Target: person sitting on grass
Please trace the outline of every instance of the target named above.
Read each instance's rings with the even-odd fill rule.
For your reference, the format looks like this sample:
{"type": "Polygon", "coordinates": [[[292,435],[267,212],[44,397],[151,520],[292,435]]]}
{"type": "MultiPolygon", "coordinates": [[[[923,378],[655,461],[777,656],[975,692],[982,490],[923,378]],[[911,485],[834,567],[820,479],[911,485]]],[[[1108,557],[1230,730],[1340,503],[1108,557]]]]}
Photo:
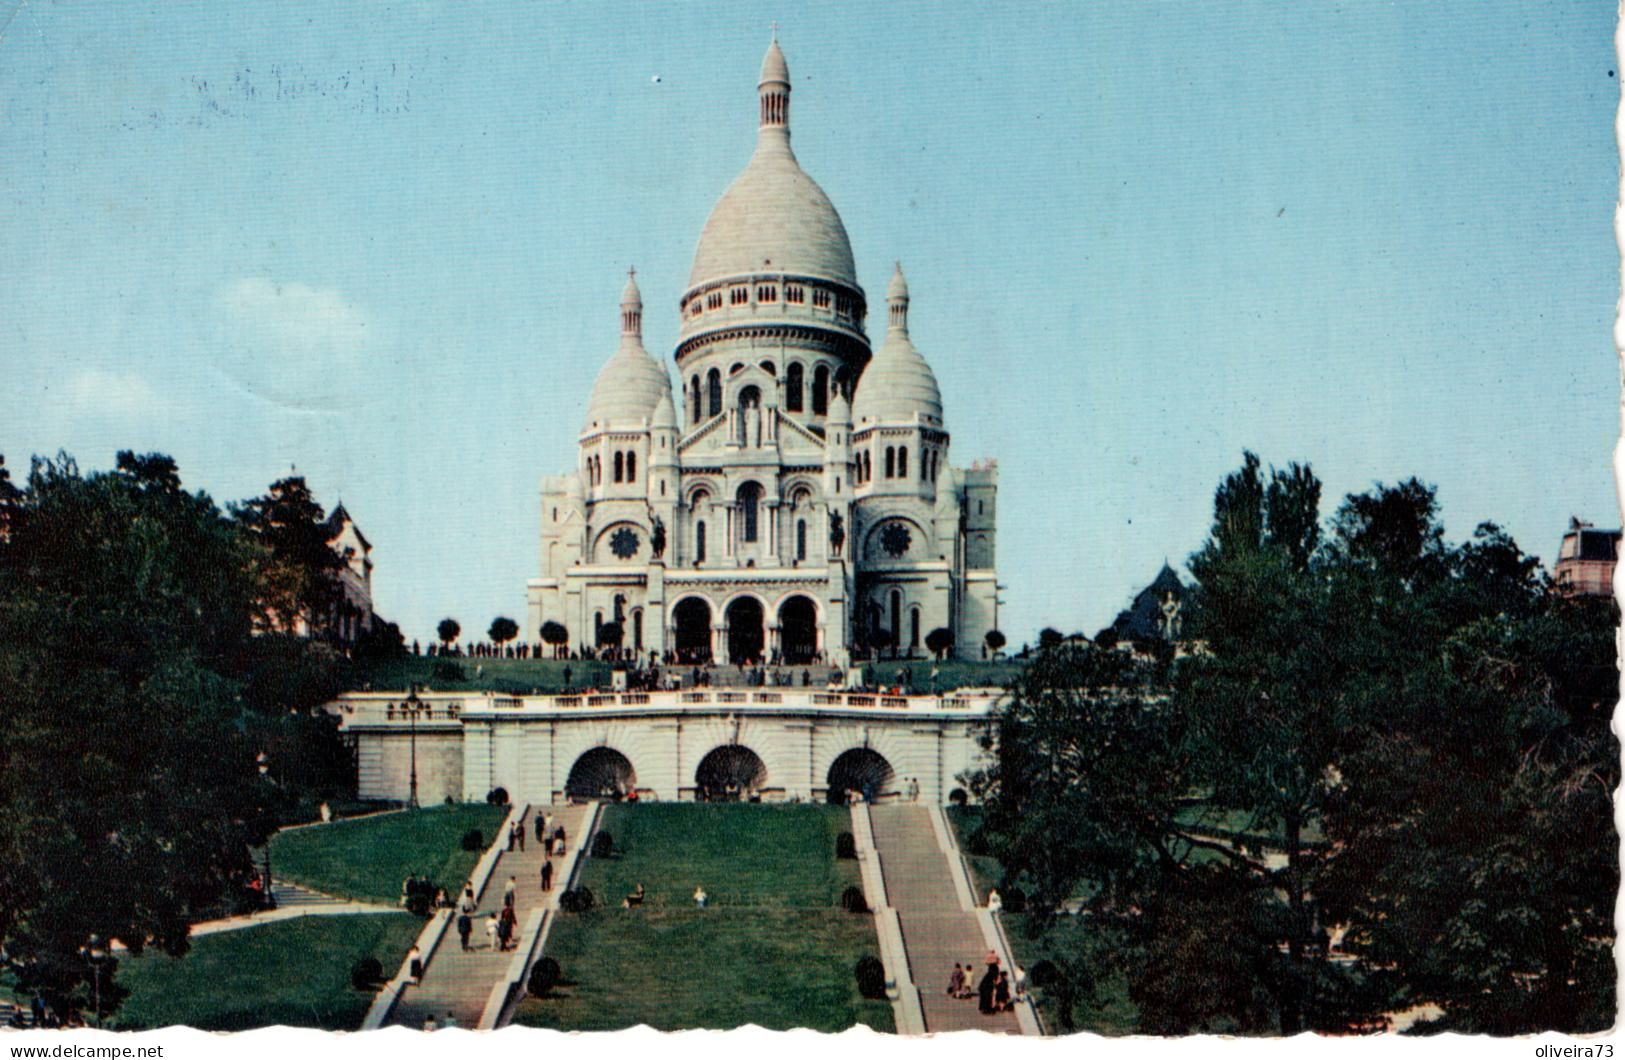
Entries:
{"type": "Polygon", "coordinates": [[[639,882],[634,890],[623,899],[623,908],[629,909],[639,907],[643,904],[645,893],[645,887],[643,883],[639,882]]]}
{"type": "Polygon", "coordinates": [[[708,896],[702,886],[697,886],[693,896],[696,908],[703,909],[707,907],[708,900],[708,896]]]}

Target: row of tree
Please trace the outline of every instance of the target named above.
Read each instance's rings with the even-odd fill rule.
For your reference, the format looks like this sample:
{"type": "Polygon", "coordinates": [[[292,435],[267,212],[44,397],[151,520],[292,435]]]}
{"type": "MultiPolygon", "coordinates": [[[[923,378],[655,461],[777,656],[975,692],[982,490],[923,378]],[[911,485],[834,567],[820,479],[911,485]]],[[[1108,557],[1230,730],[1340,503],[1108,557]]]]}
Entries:
{"type": "Polygon", "coordinates": [[[177,467],[169,457],[122,452],[113,471],[84,474],[68,456],[34,461],[26,483],[13,483],[0,464],[0,803],[0,947],[6,970],[25,991],[38,991],[59,1014],[86,1008],[99,977],[101,1011],[115,1007],[119,993],[110,973],[87,959],[116,938],[138,953],[149,945],[177,955],[188,947],[188,923],[247,898],[256,869],[250,855],[295,803],[343,793],[353,784],[353,767],[331,720],[318,708],[348,682],[343,656],[324,643],[290,632],[331,609],[337,590],[326,518],[300,478],[283,479],[264,494],[223,511],[207,495],[183,490],[177,467]]]}
{"type": "Polygon", "coordinates": [[[1431,1004],[1444,1013],[1426,1029],[1503,1034],[1603,1030],[1614,1022],[1613,912],[1619,877],[1611,793],[1620,781],[1618,746],[1609,726],[1617,691],[1613,602],[1556,595],[1537,561],[1489,523],[1459,545],[1445,542],[1433,489],[1414,480],[1347,497],[1322,531],[1319,482],[1305,465],[1266,470],[1253,455],[1217,489],[1212,533],[1188,565],[1196,579],[1187,653],[1145,653],[1053,644],[1028,669],[989,741],[995,763],[972,781],[988,804],[981,839],[1035,899],[1034,932],[1058,931],[1057,909],[1082,896],[1087,940],[1063,967],[1059,1019],[1066,1025],[1111,983],[1125,983],[1145,1033],[1345,1031],[1379,1027],[1385,1014],[1431,1004]]]}

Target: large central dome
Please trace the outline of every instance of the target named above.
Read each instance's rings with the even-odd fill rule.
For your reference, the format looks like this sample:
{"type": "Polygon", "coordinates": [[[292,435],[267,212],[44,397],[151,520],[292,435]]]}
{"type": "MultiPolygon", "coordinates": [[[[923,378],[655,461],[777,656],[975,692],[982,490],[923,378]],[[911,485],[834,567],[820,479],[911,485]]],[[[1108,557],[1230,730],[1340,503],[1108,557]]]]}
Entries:
{"type": "Polygon", "coordinates": [[[716,281],[767,272],[819,278],[854,288],[858,287],[850,242],[842,221],[826,194],[800,167],[790,147],[788,106],[790,89],[787,66],[776,40],[764,60],[759,88],[761,115],[757,148],[747,167],[717,202],[701,234],[690,277],[690,290],[716,281]]]}

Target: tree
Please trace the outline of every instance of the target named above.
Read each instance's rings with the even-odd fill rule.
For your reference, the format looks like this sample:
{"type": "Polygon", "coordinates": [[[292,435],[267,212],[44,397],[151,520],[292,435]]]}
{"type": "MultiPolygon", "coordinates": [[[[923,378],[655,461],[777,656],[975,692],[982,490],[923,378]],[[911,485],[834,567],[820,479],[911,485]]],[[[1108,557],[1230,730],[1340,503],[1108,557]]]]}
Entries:
{"type": "Polygon", "coordinates": [[[948,628],[938,627],[930,632],[925,639],[925,645],[938,659],[942,659],[953,649],[955,642],[954,634],[948,628]]]}
{"type": "Polygon", "coordinates": [[[1047,627],[1039,632],[1038,643],[1040,649],[1052,649],[1059,646],[1064,640],[1063,635],[1056,629],[1047,627]]]}
{"type": "Polygon", "coordinates": [[[544,621],[538,632],[542,640],[554,648],[556,656],[569,639],[568,630],[564,625],[554,620],[544,621]]]}
{"type": "Polygon", "coordinates": [[[455,619],[447,617],[441,620],[437,626],[437,637],[443,646],[443,650],[448,650],[461,634],[461,626],[455,619]]]}
{"type": "MultiPolygon", "coordinates": [[[[302,475],[273,481],[266,494],[231,506],[232,515],[249,536],[261,545],[262,629],[289,632],[320,632],[343,595],[337,575],[345,563],[331,545],[332,531],[322,507],[315,501],[302,475]]],[[[137,457],[129,453],[119,453],[119,470],[143,479],[180,485],[173,460],[162,456],[137,457]]]]}
{"type": "Polygon", "coordinates": [[[488,631],[489,640],[500,647],[513,640],[519,634],[519,627],[512,619],[499,616],[492,621],[488,631]]]}
{"type": "Polygon", "coordinates": [[[1007,640],[1004,634],[996,629],[988,631],[984,639],[987,646],[990,652],[996,654],[1006,645],[1007,640]]]}
{"type": "Polygon", "coordinates": [[[598,630],[597,643],[600,648],[610,648],[620,646],[624,638],[624,630],[622,624],[618,621],[611,621],[602,624],[598,630]]]}
{"type": "MultiPolygon", "coordinates": [[[[252,866],[248,847],[263,844],[288,793],[258,766],[262,737],[279,729],[263,708],[285,717],[302,693],[256,683],[253,628],[263,619],[267,572],[263,542],[223,514],[206,495],[185,492],[169,458],[120,454],[117,471],[83,475],[69,456],[35,461],[26,487],[13,500],[7,534],[0,535],[0,746],[0,950],[22,991],[39,990],[60,1013],[85,1008],[94,989],[83,949],[116,938],[138,953],[150,945],[176,955],[187,950],[189,922],[244,893],[252,866]]],[[[100,971],[102,1011],[116,1007],[121,990],[105,965],[100,971]]]]}

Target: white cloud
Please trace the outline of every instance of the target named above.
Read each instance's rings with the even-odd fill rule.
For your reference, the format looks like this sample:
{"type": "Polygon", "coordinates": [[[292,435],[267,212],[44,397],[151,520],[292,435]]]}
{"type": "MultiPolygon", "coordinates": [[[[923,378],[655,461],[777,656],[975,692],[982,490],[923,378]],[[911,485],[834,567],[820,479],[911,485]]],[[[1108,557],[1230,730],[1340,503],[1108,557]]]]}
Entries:
{"type": "Polygon", "coordinates": [[[220,292],[218,304],[241,326],[254,330],[263,340],[304,351],[349,351],[368,344],[375,333],[368,314],[334,289],[315,288],[299,282],[278,283],[267,279],[254,277],[236,280],[220,292]]]}
{"type": "Polygon", "coordinates": [[[107,416],[151,418],[165,413],[169,407],[169,402],[141,377],[131,373],[116,373],[94,368],[81,370],[69,379],[63,389],[66,411],[76,414],[90,413],[107,416]]]}

